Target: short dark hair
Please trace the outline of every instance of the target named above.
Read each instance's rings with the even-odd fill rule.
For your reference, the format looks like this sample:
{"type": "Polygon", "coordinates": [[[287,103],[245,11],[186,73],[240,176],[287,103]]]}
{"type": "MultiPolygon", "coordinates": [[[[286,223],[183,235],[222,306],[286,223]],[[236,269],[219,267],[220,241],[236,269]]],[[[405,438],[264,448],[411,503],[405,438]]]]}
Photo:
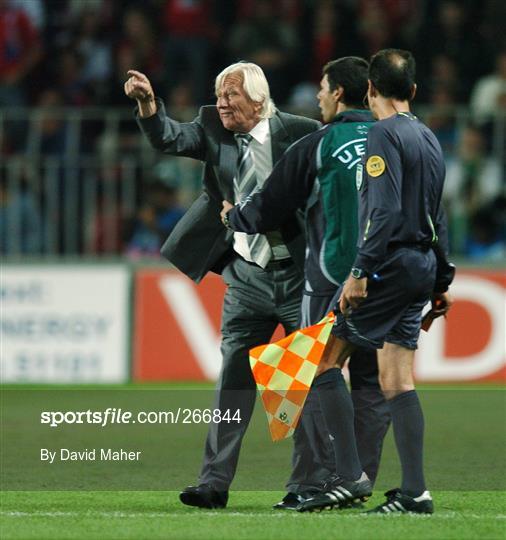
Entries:
{"type": "Polygon", "coordinates": [[[396,99],[401,101],[410,100],[412,96],[412,90],[415,83],[416,66],[414,58],[409,51],[398,49],[384,49],[372,56],[369,69],[369,78],[374,86],[383,97],[396,99]]]}
{"type": "Polygon", "coordinates": [[[327,75],[330,90],[335,91],[339,85],[344,89],[344,96],[343,101],[347,106],[356,105],[363,108],[363,101],[364,97],[367,92],[368,82],[368,72],[369,64],[365,59],[354,56],[349,56],[328,62],[322,69],[323,76],[327,75]]]}

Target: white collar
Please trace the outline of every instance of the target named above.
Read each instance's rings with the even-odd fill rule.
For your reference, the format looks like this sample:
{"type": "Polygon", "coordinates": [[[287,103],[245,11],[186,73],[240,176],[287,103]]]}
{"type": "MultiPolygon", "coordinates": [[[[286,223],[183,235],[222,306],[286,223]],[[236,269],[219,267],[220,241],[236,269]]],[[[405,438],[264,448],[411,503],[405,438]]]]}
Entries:
{"type": "Polygon", "coordinates": [[[269,121],[266,117],[265,119],[261,119],[249,133],[259,144],[264,144],[270,132],[269,121]]]}

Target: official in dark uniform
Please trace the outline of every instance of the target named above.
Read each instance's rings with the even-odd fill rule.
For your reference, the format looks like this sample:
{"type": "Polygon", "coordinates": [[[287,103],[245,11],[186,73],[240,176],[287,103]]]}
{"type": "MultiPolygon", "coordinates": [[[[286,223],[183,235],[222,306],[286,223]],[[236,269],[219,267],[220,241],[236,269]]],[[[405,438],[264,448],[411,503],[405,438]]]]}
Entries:
{"type": "MultiPolygon", "coordinates": [[[[243,204],[233,206],[225,202],[222,216],[232,230],[253,233],[274,230],[299,210],[304,210],[307,243],[305,267],[305,281],[301,313],[302,326],[316,324],[334,307],[336,292],[348,275],[355,258],[358,234],[356,168],[365,152],[366,138],[373,119],[362,103],[367,90],[368,62],[359,57],[345,57],[328,63],[323,69],[318,99],[325,127],[304,137],[290,148],[276,165],[261,191],[250,196],[243,204]]],[[[317,392],[312,389],[308,394],[302,415],[294,434],[294,453],[292,474],[287,485],[289,492],[274,508],[294,509],[331,475],[340,472],[335,460],[333,448],[321,414],[317,392]]],[[[355,417],[355,429],[361,464],[371,480],[376,479],[383,439],[389,425],[389,410],[379,386],[376,351],[359,348],[351,357],[349,366],[355,417]]],[[[335,414],[343,413],[336,409],[335,414]]]]}
{"type": "Polygon", "coordinates": [[[304,239],[297,216],[292,216],[277,230],[264,235],[234,234],[223,226],[220,219],[221,201],[227,199],[240,202],[252,192],[260,188],[273,166],[292,143],[321,126],[318,121],[277,111],[270,97],[269,86],[262,70],[255,64],[240,62],[226,68],[218,75],[215,85],[217,105],[202,107],[194,122],[180,123],[167,116],[162,101],[155,98],[150,82],[141,72],[130,71],[125,87],[126,94],[138,102],[137,119],[143,132],[154,147],[168,154],[189,157],[205,162],[204,175],[204,191],[178,223],[162,248],[162,254],[180,270],[198,283],[208,271],[220,272],[227,285],[222,314],[222,369],[219,377],[214,408],[233,414],[240,408],[241,421],[210,423],[198,485],[186,487],[179,497],[184,504],[207,508],[223,508],[227,504],[229,487],[235,475],[242,440],[250,420],[256,397],[256,388],[248,360],[248,349],[269,341],[276,327],[281,324],[288,334],[298,326],[303,279],[304,239]]]}
{"type": "Polygon", "coordinates": [[[364,166],[358,173],[360,227],[359,248],[353,267],[341,293],[334,327],[315,380],[324,416],[338,456],[342,456],[347,469],[332,485],[299,507],[302,512],[329,506],[345,506],[355,499],[365,500],[371,493],[371,485],[361,467],[353,435],[353,423],[350,414],[335,416],[335,402],[348,399],[339,383],[339,368],[356,346],[377,349],[381,386],[390,407],[396,445],[402,468],[402,487],[386,492],[387,500],[372,511],[383,513],[413,512],[433,513],[433,502],[425,483],[422,460],[424,426],[422,410],[414,387],[413,362],[421,325],[422,309],[431,299],[435,316],[444,315],[452,302],[447,291],[455,270],[447,261],[447,232],[441,200],[445,175],[443,154],[435,135],[410,112],[410,102],[415,94],[415,62],[410,52],[388,48],[373,56],[369,70],[368,102],[371,110],[378,121],[369,130],[364,166]]]}

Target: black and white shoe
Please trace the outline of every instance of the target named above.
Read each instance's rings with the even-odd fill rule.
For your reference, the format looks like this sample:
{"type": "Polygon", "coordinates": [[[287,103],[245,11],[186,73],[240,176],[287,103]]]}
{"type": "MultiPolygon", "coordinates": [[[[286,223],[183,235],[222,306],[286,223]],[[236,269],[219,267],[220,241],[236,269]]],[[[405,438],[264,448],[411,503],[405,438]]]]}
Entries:
{"type": "Polygon", "coordinates": [[[282,510],[296,510],[300,504],[315,494],[315,490],[311,492],[307,492],[299,493],[289,492],[285,495],[281,501],[273,505],[273,509],[282,510]]]}
{"type": "Polygon", "coordinates": [[[337,476],[333,476],[330,480],[325,483],[322,491],[300,504],[297,509],[300,512],[305,512],[320,511],[325,509],[340,508],[348,508],[359,502],[365,502],[372,494],[372,485],[366,474],[362,472],[362,476],[357,480],[353,481],[345,480],[337,476]]]}
{"type": "Polygon", "coordinates": [[[384,503],[369,511],[367,513],[393,514],[398,513],[407,513],[432,514],[434,511],[433,501],[429,491],[424,491],[419,497],[411,497],[402,493],[400,489],[393,489],[385,493],[387,499],[384,503]]]}

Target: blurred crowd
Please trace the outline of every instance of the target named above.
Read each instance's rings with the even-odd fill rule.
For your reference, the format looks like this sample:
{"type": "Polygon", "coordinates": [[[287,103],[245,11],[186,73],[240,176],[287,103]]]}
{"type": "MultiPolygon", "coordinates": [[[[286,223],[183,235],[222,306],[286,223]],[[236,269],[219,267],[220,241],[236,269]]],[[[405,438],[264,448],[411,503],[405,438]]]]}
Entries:
{"type": "MultiPolygon", "coordinates": [[[[60,107],[133,107],[122,91],[127,69],[134,68],[148,75],[158,95],[164,99],[173,116],[181,120],[191,119],[199,105],[213,101],[213,77],[225,66],[242,58],[252,61],[263,67],[270,84],[273,98],[280,107],[318,118],[316,95],[322,67],[328,60],[346,55],[370,56],[379,49],[392,46],[410,49],[417,60],[419,86],[415,109],[436,133],[444,149],[448,168],[446,197],[453,253],[481,259],[498,259],[505,256],[506,215],[505,186],[506,37],[503,29],[506,18],[506,3],[502,0],[0,0],[0,107],[3,111],[25,106],[51,112],[38,119],[37,154],[65,157],[69,151],[69,126],[52,112],[60,107]],[[468,112],[462,118],[462,106],[468,112]]],[[[157,254],[164,235],[174,226],[192,196],[180,196],[181,179],[185,173],[194,189],[198,184],[198,170],[152,175],[149,182],[141,170],[136,172],[137,192],[134,212],[121,219],[121,235],[110,249],[138,256],[157,254]]],[[[28,188],[12,194],[3,170],[0,180],[0,224],[8,223],[9,213],[25,212],[29,217],[26,229],[40,231],[28,188]]],[[[25,119],[13,117],[3,128],[0,147],[4,157],[34,153],[33,142],[25,119]]],[[[85,122],[78,147],[79,155],[103,156],[108,147],[104,121],[85,122]]],[[[140,142],[137,127],[132,120],[120,123],[123,151],[128,154],[140,142]]],[[[23,252],[34,254],[43,249],[43,240],[24,242],[23,252]]],[[[0,250],[8,253],[9,233],[1,233],[0,250]]],[[[96,251],[100,251],[99,232],[92,233],[96,251]]],[[[86,246],[78,245],[78,251],[86,251],[86,246]]]]}

